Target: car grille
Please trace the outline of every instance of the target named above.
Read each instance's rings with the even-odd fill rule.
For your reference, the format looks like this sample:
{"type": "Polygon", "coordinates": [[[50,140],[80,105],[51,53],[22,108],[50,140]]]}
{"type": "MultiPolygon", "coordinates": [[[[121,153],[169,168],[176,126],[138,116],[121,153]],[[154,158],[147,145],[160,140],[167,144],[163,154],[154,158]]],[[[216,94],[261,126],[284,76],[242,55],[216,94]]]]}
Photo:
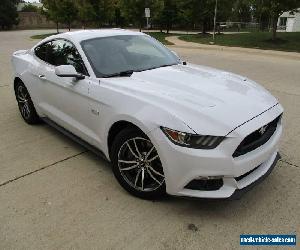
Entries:
{"type": "Polygon", "coordinates": [[[272,136],[276,130],[277,128],[278,123],[281,119],[281,115],[271,122],[259,129],[250,134],[246,137],[245,138],[238,147],[233,154],[233,157],[237,157],[245,154],[256,149],[266,143],[272,136]]]}

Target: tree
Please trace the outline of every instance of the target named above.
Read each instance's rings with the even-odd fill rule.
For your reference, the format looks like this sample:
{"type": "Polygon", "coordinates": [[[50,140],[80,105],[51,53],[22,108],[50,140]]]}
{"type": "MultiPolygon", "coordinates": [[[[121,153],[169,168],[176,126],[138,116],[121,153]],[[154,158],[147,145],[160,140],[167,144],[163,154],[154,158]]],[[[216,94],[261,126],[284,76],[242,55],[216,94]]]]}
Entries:
{"type": "Polygon", "coordinates": [[[115,20],[115,25],[118,27],[122,27],[124,24],[124,17],[122,15],[121,10],[119,6],[116,6],[115,9],[115,14],[114,12],[115,20]]]}
{"type": "Polygon", "coordinates": [[[264,5],[264,0],[252,0],[251,2],[251,6],[253,10],[253,15],[255,19],[259,22],[260,27],[259,27],[261,31],[262,31],[268,28],[269,24],[270,15],[268,7],[264,5]]]}
{"type": "MultiPolygon", "coordinates": [[[[220,32],[220,22],[226,22],[232,19],[232,17],[234,10],[234,6],[235,2],[231,0],[220,0],[219,2],[218,0],[217,11],[217,19],[216,17],[217,25],[217,30],[219,34],[220,32]]],[[[247,10],[248,10],[246,6],[246,8],[242,8],[242,11],[240,12],[244,12],[248,14],[244,17],[242,18],[238,18],[239,22],[246,22],[250,21],[251,17],[251,15],[249,16],[247,10]]],[[[237,0],[238,2],[241,1],[247,2],[250,0],[237,0]]],[[[249,13],[250,11],[250,4],[249,6],[249,13]]]]}
{"type": "Polygon", "coordinates": [[[38,9],[40,9],[36,6],[31,4],[28,4],[24,5],[24,6],[21,11],[22,12],[38,12],[38,9]]]}
{"type": "Polygon", "coordinates": [[[105,14],[104,18],[105,16],[104,22],[110,26],[112,26],[115,21],[116,15],[115,17],[116,11],[116,10],[118,7],[118,0],[103,0],[103,5],[102,10],[105,14]]]}
{"type": "Polygon", "coordinates": [[[86,24],[86,23],[91,21],[95,19],[95,12],[93,7],[90,2],[91,1],[85,0],[77,0],[76,4],[78,11],[78,18],[80,22],[81,20],[82,26],[85,30],[86,24]]]}
{"type": "Polygon", "coordinates": [[[194,28],[195,24],[196,26],[195,20],[192,20],[193,12],[192,8],[189,4],[190,0],[177,0],[177,10],[178,10],[177,14],[178,20],[177,18],[177,23],[185,27],[186,28],[194,28]]]}
{"type": "Polygon", "coordinates": [[[68,25],[68,28],[70,31],[71,27],[71,23],[75,20],[77,19],[78,10],[75,3],[75,0],[42,0],[42,1],[44,8],[42,8],[42,13],[49,19],[55,22],[56,24],[57,30],[57,34],[59,31],[58,27],[59,23],[64,23],[68,25]]]}
{"type": "Polygon", "coordinates": [[[47,19],[51,20],[56,23],[57,34],[58,32],[59,34],[59,0],[41,0],[41,1],[43,4],[43,8],[41,9],[41,13],[45,15],[47,18],[47,19]]]}
{"type": "Polygon", "coordinates": [[[168,34],[169,32],[175,22],[177,22],[178,18],[178,14],[177,1],[171,0],[165,0],[161,3],[163,3],[163,7],[162,7],[157,19],[158,19],[161,29],[162,32],[162,28],[166,28],[168,34]]]}
{"type": "Polygon", "coordinates": [[[16,5],[18,2],[19,1],[11,0],[1,0],[0,9],[0,26],[2,30],[6,29],[10,29],[13,25],[17,25],[18,23],[18,15],[16,5]]]}
{"type": "Polygon", "coordinates": [[[215,0],[186,0],[183,6],[185,9],[189,8],[189,15],[190,13],[189,20],[194,24],[192,25],[201,24],[202,28],[202,33],[205,34],[207,30],[207,26],[212,22],[214,16],[215,0]]]}
{"type": "Polygon", "coordinates": [[[75,1],[73,0],[60,0],[59,3],[57,12],[59,21],[68,25],[68,29],[70,32],[71,28],[71,23],[78,18],[78,10],[76,7],[75,1]]]}
{"type": "Polygon", "coordinates": [[[286,11],[293,12],[297,12],[297,8],[299,8],[300,6],[300,1],[298,0],[268,0],[260,1],[262,0],[257,0],[253,2],[256,6],[260,6],[261,9],[266,11],[267,10],[271,19],[272,35],[272,40],[274,41],[276,40],[277,28],[277,23],[279,16],[284,12],[288,12],[286,11]]]}
{"type": "Polygon", "coordinates": [[[250,22],[251,20],[251,2],[248,0],[235,0],[237,1],[233,2],[232,11],[232,20],[238,22],[250,22]]]}
{"type": "Polygon", "coordinates": [[[140,30],[141,30],[145,23],[145,8],[150,8],[151,12],[151,18],[156,19],[159,14],[160,8],[162,7],[161,0],[120,0],[120,6],[124,16],[126,18],[127,22],[130,22],[139,26],[140,30]]]}

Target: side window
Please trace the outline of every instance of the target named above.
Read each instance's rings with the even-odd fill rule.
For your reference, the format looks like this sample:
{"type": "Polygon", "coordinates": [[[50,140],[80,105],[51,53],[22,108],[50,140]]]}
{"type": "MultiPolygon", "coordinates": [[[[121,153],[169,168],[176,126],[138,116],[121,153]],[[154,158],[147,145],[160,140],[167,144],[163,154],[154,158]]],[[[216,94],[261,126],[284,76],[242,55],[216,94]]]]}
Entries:
{"type": "Polygon", "coordinates": [[[63,40],[55,40],[53,41],[52,42],[52,48],[47,55],[47,61],[53,65],[57,66],[64,65],[72,65],[75,67],[76,71],[85,75],[87,75],[87,73],[83,62],[79,53],[73,44],[67,41],[63,40]]]}

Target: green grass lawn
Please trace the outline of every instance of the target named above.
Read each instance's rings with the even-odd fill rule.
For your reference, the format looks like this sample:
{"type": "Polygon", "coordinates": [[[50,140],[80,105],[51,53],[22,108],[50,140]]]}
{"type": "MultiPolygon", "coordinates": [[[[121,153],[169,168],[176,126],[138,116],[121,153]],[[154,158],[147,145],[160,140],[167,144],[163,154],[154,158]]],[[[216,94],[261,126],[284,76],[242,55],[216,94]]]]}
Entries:
{"type": "Polygon", "coordinates": [[[36,35],[29,37],[32,39],[37,39],[41,40],[47,37],[52,35],[56,35],[58,33],[49,33],[47,34],[42,34],[36,35]]]}
{"type": "MultiPolygon", "coordinates": [[[[277,39],[275,42],[271,40],[271,33],[267,32],[256,32],[252,33],[232,34],[224,34],[216,35],[216,39],[215,44],[219,45],[240,47],[253,48],[275,50],[300,52],[300,32],[288,33],[279,32],[277,35],[277,39]]],[[[209,44],[212,40],[212,35],[208,34],[206,35],[199,34],[195,35],[183,35],[179,37],[179,39],[190,42],[193,42],[205,44],[209,44]]]]}
{"type": "MultiPolygon", "coordinates": [[[[169,42],[165,39],[168,36],[175,35],[177,34],[171,34],[156,32],[147,32],[149,33],[145,32],[148,34],[158,40],[162,43],[166,45],[173,45],[173,44],[169,42]]],[[[54,35],[57,33],[50,33],[46,34],[42,34],[36,35],[29,37],[32,39],[38,39],[40,40],[52,35],[54,35]]]]}

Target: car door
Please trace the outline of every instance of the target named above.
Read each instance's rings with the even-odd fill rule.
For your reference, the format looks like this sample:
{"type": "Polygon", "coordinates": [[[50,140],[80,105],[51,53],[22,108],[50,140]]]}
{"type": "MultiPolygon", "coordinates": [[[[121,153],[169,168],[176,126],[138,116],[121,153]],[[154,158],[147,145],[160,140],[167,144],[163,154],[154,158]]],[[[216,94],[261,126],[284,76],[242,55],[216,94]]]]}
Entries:
{"type": "Polygon", "coordinates": [[[29,54],[31,56],[31,60],[29,62],[27,66],[27,70],[22,74],[22,79],[26,84],[26,86],[34,103],[36,109],[41,116],[43,116],[43,108],[41,108],[41,104],[43,106],[44,99],[43,98],[44,93],[43,88],[44,77],[40,74],[42,73],[44,69],[43,65],[45,64],[45,60],[46,50],[47,46],[51,45],[51,42],[46,42],[42,44],[41,44],[34,48],[34,50],[30,51],[29,54]]]}
{"type": "Polygon", "coordinates": [[[40,72],[38,73],[43,91],[42,98],[43,100],[40,104],[44,114],[53,121],[62,127],[90,143],[92,143],[96,135],[90,130],[88,125],[90,116],[89,109],[89,100],[88,96],[89,90],[89,82],[90,80],[87,71],[79,53],[76,48],[71,42],[64,39],[54,39],[47,48],[45,59],[45,63],[42,63],[39,68],[40,72]],[[73,65],[78,73],[86,75],[85,79],[77,80],[71,77],[60,77],[55,74],[55,67],[61,65],[73,65]]]}

